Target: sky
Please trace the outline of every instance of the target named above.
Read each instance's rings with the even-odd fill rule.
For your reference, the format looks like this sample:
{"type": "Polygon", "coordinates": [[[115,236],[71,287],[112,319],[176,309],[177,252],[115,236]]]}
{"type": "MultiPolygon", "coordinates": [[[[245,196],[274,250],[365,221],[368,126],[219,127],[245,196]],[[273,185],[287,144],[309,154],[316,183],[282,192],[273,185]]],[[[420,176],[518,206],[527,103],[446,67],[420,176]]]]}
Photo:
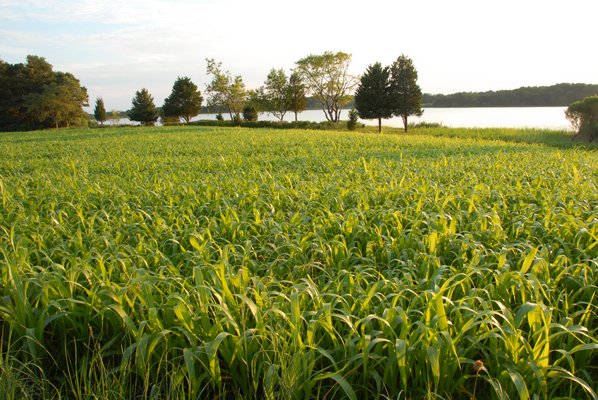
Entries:
{"type": "Polygon", "coordinates": [[[206,58],[214,59],[233,75],[241,75],[248,89],[261,86],[272,68],[282,68],[289,73],[297,60],[312,54],[342,51],[353,55],[349,73],[361,75],[369,65],[378,62],[389,65],[402,54],[411,58],[418,72],[420,86],[425,93],[446,93],[509,89],[525,86],[541,86],[559,83],[598,83],[598,54],[595,50],[597,0],[407,0],[195,0],[0,0],[0,59],[12,64],[24,62],[29,54],[44,57],[57,71],[72,72],[87,89],[92,106],[97,97],[102,97],[108,110],[128,110],[136,91],[146,87],[160,107],[177,77],[189,76],[203,93],[211,78],[206,75],[206,58]]]}

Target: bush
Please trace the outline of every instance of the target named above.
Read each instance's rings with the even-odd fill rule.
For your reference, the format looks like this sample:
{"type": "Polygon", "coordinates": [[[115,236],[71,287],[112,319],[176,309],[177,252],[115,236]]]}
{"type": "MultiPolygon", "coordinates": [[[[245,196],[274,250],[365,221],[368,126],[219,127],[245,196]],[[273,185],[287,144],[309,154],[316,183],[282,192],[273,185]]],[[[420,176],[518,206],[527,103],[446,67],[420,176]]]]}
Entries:
{"type": "Polygon", "coordinates": [[[249,128],[263,128],[286,129],[324,130],[343,130],[343,126],[341,124],[328,121],[319,122],[305,121],[289,122],[269,121],[240,121],[208,120],[201,120],[197,121],[193,121],[187,125],[204,126],[226,126],[230,127],[235,126],[239,126],[249,128]]]}
{"type": "Polygon", "coordinates": [[[591,96],[583,99],[583,100],[572,103],[565,112],[566,117],[577,132],[573,139],[587,140],[589,143],[598,138],[598,96],[591,96]]]}
{"type": "Polygon", "coordinates": [[[423,122],[414,123],[410,123],[409,126],[411,128],[439,128],[443,127],[442,123],[433,122],[429,122],[421,121],[423,122]]]}
{"type": "Polygon", "coordinates": [[[258,114],[257,110],[254,106],[250,105],[246,105],[243,109],[242,114],[243,112],[243,120],[246,121],[257,121],[258,119],[258,114]]]}

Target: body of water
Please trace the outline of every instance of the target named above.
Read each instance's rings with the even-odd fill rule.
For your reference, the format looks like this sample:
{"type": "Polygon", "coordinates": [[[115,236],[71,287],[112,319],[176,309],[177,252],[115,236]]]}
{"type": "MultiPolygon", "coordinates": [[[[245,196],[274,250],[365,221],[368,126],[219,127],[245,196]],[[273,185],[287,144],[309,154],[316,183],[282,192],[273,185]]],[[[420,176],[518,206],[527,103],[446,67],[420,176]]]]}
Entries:
{"type": "MultiPolygon", "coordinates": [[[[422,117],[409,117],[409,123],[417,123],[421,122],[438,123],[448,127],[483,127],[532,128],[540,128],[562,130],[568,130],[572,129],[564,114],[566,107],[487,107],[485,108],[425,108],[422,117]]],[[[298,114],[298,121],[325,121],[323,110],[308,110],[298,114]]],[[[402,127],[402,119],[396,117],[381,121],[384,126],[402,127]]],[[[217,114],[200,114],[193,120],[202,119],[215,119],[217,114]]],[[[259,120],[277,120],[270,113],[260,113],[259,120]]],[[[377,125],[377,120],[359,120],[366,125],[377,125]]],[[[286,113],[284,121],[294,121],[294,113],[286,113]]],[[[348,120],[348,110],[342,110],[341,119],[348,120]]],[[[224,118],[228,120],[228,114],[223,114],[224,118]]]]}
{"type": "MultiPolygon", "coordinates": [[[[409,117],[409,123],[425,122],[430,123],[440,123],[446,127],[487,128],[503,127],[508,128],[536,128],[560,130],[573,130],[565,116],[566,107],[487,107],[485,108],[425,108],[422,117],[409,117]]],[[[323,110],[308,110],[298,114],[298,121],[325,121],[323,110]]],[[[382,125],[402,128],[402,119],[397,117],[383,120],[382,125]]],[[[216,120],[216,114],[200,114],[192,120],[209,119],[216,120]]],[[[278,120],[269,113],[260,113],[259,120],[278,120]]],[[[359,120],[363,124],[377,126],[377,120],[359,120]]],[[[285,115],[284,121],[294,121],[294,113],[290,112],[285,115]]],[[[348,120],[348,110],[342,110],[341,119],[348,120]]],[[[133,122],[123,118],[118,122],[124,124],[133,122]]],[[[229,119],[227,113],[222,114],[225,119],[229,119]]]]}

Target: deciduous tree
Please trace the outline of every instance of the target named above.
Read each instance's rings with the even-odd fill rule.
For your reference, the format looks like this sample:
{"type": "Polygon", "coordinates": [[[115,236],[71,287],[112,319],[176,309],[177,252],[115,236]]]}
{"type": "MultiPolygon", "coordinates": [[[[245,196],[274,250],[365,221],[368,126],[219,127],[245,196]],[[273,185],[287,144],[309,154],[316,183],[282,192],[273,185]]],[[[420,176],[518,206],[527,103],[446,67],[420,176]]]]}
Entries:
{"type": "Polygon", "coordinates": [[[199,114],[203,100],[201,93],[193,82],[187,77],[179,77],[174,83],[171,94],[164,100],[163,112],[166,117],[170,117],[183,118],[186,123],[190,122],[191,118],[199,114]]]}
{"type": "Polygon", "coordinates": [[[333,122],[339,122],[342,107],[348,103],[351,99],[350,93],[356,84],[355,78],[348,73],[348,69],[351,59],[351,55],[346,53],[340,52],[334,53],[330,52],[326,52],[320,55],[310,55],[296,62],[297,66],[297,72],[300,73],[308,90],[320,103],[325,114],[327,120],[333,122]]]}
{"type": "Polygon", "coordinates": [[[369,66],[364,74],[361,78],[354,97],[355,107],[359,113],[359,117],[363,119],[378,119],[378,132],[381,133],[381,120],[392,117],[393,107],[390,89],[390,69],[387,67],[382,67],[381,63],[376,63],[369,66]]]}
{"type": "Polygon", "coordinates": [[[128,114],[130,120],[140,122],[147,126],[153,126],[159,117],[159,113],[156,109],[153,98],[150,94],[147,89],[144,88],[136,92],[135,96],[132,100],[132,107],[128,114]]]}
{"type": "Polygon", "coordinates": [[[405,133],[408,129],[408,117],[413,115],[420,116],[424,113],[421,107],[422,92],[417,83],[418,75],[411,59],[402,54],[390,67],[391,77],[390,86],[392,101],[393,116],[402,117],[405,133]]]}
{"type": "Polygon", "coordinates": [[[64,126],[79,125],[83,124],[88,118],[81,107],[88,105],[88,96],[86,88],[81,87],[79,80],[69,73],[56,72],[55,79],[52,83],[45,85],[42,92],[38,94],[31,94],[26,97],[26,102],[28,113],[35,116],[40,122],[49,121],[57,128],[64,126]]]}
{"type": "Polygon", "coordinates": [[[299,72],[295,71],[289,76],[289,111],[293,111],[295,118],[296,123],[298,118],[297,116],[299,112],[305,111],[307,107],[306,88],[304,83],[299,72]]]}
{"type": "Polygon", "coordinates": [[[25,64],[20,63],[12,65],[0,60],[0,130],[23,130],[44,128],[54,126],[68,126],[78,122],[85,123],[87,118],[81,107],[87,105],[88,98],[86,90],[73,75],[60,72],[54,72],[51,65],[42,57],[29,55],[25,64]]]}
{"type": "Polygon", "coordinates": [[[269,73],[265,82],[263,90],[264,100],[266,110],[282,122],[286,113],[289,109],[291,104],[289,85],[287,77],[283,69],[273,69],[269,73]]]}
{"type": "Polygon", "coordinates": [[[231,120],[240,120],[240,115],[244,106],[246,94],[245,86],[241,76],[237,76],[233,77],[228,71],[223,71],[221,62],[217,62],[213,59],[206,59],[207,63],[207,74],[213,77],[211,82],[207,85],[208,101],[208,106],[224,107],[228,110],[231,120]]]}

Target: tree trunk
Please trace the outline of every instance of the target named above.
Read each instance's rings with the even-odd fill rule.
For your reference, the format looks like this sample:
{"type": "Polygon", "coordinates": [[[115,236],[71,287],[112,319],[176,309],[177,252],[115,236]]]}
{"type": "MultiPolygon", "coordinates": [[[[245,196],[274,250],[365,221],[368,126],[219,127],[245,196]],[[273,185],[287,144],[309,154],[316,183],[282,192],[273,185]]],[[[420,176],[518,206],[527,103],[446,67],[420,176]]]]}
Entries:
{"type": "Polygon", "coordinates": [[[381,117],[379,117],[378,120],[378,132],[380,135],[381,131],[381,117]]]}
{"type": "Polygon", "coordinates": [[[298,114],[295,110],[294,115],[295,113],[295,122],[299,121],[298,120],[298,114]]]}
{"type": "Polygon", "coordinates": [[[402,117],[404,128],[404,132],[408,132],[408,120],[407,122],[408,116],[406,115],[402,115],[402,117]]]}

